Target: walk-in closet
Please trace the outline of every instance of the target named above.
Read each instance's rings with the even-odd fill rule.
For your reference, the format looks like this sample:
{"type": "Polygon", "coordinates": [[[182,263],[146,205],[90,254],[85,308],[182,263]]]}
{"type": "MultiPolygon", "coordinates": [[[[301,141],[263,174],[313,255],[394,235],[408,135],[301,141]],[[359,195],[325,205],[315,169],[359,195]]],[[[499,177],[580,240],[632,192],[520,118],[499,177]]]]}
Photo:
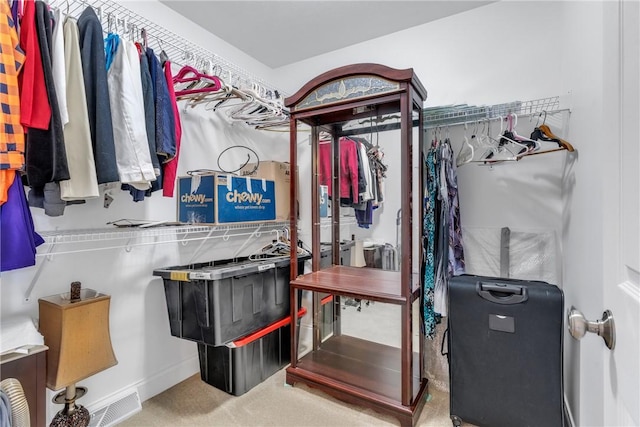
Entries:
{"type": "Polygon", "coordinates": [[[0,0],[0,264],[0,424],[12,426],[343,426],[640,426],[640,223],[640,143],[640,4],[634,1],[345,1],[0,0]]]}

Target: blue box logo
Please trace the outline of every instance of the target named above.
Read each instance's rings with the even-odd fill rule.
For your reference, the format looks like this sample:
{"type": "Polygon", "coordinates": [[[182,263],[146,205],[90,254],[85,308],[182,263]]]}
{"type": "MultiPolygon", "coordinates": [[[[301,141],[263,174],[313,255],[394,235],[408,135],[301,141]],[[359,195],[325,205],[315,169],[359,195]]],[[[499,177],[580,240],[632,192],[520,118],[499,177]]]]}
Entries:
{"type": "Polygon", "coordinates": [[[319,191],[320,203],[319,202],[320,217],[327,217],[328,215],[328,186],[324,185],[320,185],[319,187],[319,191]]]}
{"type": "Polygon", "coordinates": [[[241,177],[226,175],[218,175],[217,180],[217,217],[218,223],[264,221],[275,220],[276,216],[275,183],[271,180],[267,180],[256,178],[241,177]]]}
{"type": "Polygon", "coordinates": [[[178,219],[180,222],[191,223],[200,223],[215,224],[214,185],[215,179],[215,175],[206,175],[197,177],[179,177],[178,219]],[[199,178],[199,183],[195,182],[199,178]]]}

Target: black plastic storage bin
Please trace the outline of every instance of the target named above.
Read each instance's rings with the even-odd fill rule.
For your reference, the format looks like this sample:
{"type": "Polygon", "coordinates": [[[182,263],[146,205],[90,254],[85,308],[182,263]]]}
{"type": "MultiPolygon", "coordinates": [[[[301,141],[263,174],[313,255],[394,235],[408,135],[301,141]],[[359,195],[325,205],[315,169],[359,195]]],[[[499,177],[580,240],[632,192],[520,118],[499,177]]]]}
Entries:
{"type": "MultiPolygon", "coordinates": [[[[349,240],[340,242],[340,265],[347,266],[351,266],[351,255],[352,249],[355,245],[355,241],[349,240]]],[[[321,242],[320,245],[320,268],[325,268],[331,266],[332,262],[331,253],[331,243],[321,242]]]]}
{"type": "MultiPolygon", "coordinates": [[[[245,393],[281,369],[290,362],[290,317],[286,317],[270,325],[228,345],[222,346],[212,346],[198,342],[198,348],[201,378],[204,382],[228,393],[238,396],[245,393]]],[[[302,317],[307,311],[303,307],[298,313],[298,318],[302,317]]]]}
{"type": "Polygon", "coordinates": [[[211,345],[223,345],[262,328],[286,316],[289,312],[289,298],[290,262],[289,256],[256,260],[223,260],[154,270],[154,275],[163,277],[171,334],[174,336],[211,345]]]}

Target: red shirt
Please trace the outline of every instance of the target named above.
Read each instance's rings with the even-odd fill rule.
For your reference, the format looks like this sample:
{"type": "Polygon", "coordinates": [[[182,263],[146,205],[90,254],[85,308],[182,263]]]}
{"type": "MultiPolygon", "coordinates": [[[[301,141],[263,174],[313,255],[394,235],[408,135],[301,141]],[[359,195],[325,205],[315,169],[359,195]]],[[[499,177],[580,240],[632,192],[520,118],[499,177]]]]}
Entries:
{"type": "Polygon", "coordinates": [[[20,44],[25,54],[25,60],[19,80],[20,84],[21,118],[21,124],[27,127],[45,130],[49,128],[51,116],[51,110],[46,89],[39,43],[35,25],[35,4],[33,0],[26,0],[20,29],[20,44]]]}
{"type": "MultiPolygon", "coordinates": [[[[352,198],[353,204],[358,203],[358,198],[359,194],[358,187],[358,160],[356,143],[351,139],[342,137],[340,140],[340,198],[352,198]]],[[[319,181],[320,185],[327,185],[329,197],[332,195],[331,143],[319,144],[319,181]]]]}
{"type": "Polygon", "coordinates": [[[163,164],[163,196],[168,197],[173,197],[176,178],[182,130],[173,84],[173,78],[171,72],[171,63],[167,60],[164,65],[165,78],[167,82],[168,90],[173,109],[175,120],[176,150],[175,156],[170,160],[163,164]]]}

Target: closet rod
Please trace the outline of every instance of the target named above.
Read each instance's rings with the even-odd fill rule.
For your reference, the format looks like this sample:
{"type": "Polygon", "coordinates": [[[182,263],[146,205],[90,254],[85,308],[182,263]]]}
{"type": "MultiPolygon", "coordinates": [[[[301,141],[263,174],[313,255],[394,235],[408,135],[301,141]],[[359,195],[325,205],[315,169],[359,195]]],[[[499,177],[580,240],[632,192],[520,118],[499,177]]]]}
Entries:
{"type": "Polygon", "coordinates": [[[48,3],[51,7],[59,9],[62,13],[77,19],[87,6],[93,7],[102,23],[103,32],[107,34],[109,30],[109,17],[111,21],[111,30],[122,35],[133,34],[136,40],[141,40],[140,31],[145,29],[149,46],[158,54],[164,49],[171,62],[181,66],[186,65],[205,67],[209,64],[216,69],[220,77],[229,79],[228,83],[237,86],[251,86],[254,82],[274,94],[278,92],[282,98],[284,93],[257,76],[193,42],[135,13],[115,0],[49,0],[48,3]],[[124,28],[125,33],[121,34],[124,28]]]}

